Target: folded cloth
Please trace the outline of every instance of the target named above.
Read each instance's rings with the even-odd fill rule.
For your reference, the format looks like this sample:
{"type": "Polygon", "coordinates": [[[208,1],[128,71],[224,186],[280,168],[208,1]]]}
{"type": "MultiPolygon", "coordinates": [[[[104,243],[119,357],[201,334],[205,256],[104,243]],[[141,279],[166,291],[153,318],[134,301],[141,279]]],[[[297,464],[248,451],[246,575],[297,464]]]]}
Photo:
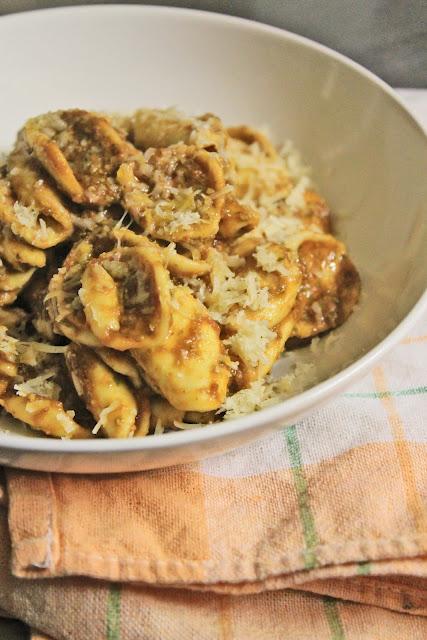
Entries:
{"type": "Polygon", "coordinates": [[[427,434],[425,427],[427,391],[425,376],[427,340],[425,319],[372,373],[345,394],[304,421],[226,455],[190,465],[138,473],[106,476],[75,476],[6,469],[8,516],[3,508],[0,572],[0,608],[59,640],[157,640],[282,638],[284,628],[290,638],[426,638],[427,632],[427,434]]]}

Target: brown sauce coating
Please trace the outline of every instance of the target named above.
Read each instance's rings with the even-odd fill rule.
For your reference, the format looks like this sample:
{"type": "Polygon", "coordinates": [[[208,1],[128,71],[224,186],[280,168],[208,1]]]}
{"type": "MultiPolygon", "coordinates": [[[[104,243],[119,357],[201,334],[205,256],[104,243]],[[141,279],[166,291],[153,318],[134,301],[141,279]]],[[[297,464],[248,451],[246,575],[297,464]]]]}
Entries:
{"type": "Polygon", "coordinates": [[[303,279],[297,298],[294,312],[297,320],[293,335],[299,338],[307,338],[325,332],[338,326],[344,322],[350,314],[359,298],[361,285],[359,274],[348,257],[337,250],[335,245],[328,243],[320,243],[313,241],[308,241],[303,243],[299,250],[300,263],[303,279]]]}

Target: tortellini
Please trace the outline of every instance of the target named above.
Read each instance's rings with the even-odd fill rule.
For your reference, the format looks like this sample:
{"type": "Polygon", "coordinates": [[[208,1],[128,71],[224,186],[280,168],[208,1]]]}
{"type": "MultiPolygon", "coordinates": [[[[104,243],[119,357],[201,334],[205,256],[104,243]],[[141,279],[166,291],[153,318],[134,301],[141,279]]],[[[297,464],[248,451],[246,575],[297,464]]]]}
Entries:
{"type": "Polygon", "coordinates": [[[224,173],[220,162],[214,155],[203,149],[182,144],[159,149],[150,149],[134,163],[125,163],[120,166],[117,175],[117,179],[123,189],[123,205],[147,234],[155,238],[177,242],[183,242],[205,238],[213,238],[218,230],[224,198],[223,192],[225,185],[224,173]]]}
{"type": "Polygon", "coordinates": [[[193,144],[200,148],[212,151],[221,151],[226,147],[227,133],[220,119],[212,114],[205,114],[199,117],[191,118],[173,109],[158,110],[154,109],[141,109],[136,111],[130,122],[131,136],[136,146],[143,149],[168,147],[180,143],[193,144]]]}
{"type": "Polygon", "coordinates": [[[270,260],[266,262],[264,253],[260,252],[261,259],[256,250],[249,254],[235,271],[234,281],[241,281],[246,288],[246,302],[236,302],[230,308],[224,321],[224,334],[228,338],[224,341],[229,347],[230,353],[239,359],[239,366],[234,382],[239,388],[247,387],[254,381],[265,377],[284,349],[285,343],[293,329],[295,320],[292,313],[301,283],[301,277],[297,253],[281,245],[271,243],[263,247],[270,260]],[[250,343],[261,345],[262,349],[257,351],[250,343]]]}
{"type": "Polygon", "coordinates": [[[128,352],[123,352],[114,350],[107,347],[102,347],[94,350],[98,357],[115,372],[127,377],[136,389],[143,387],[143,382],[140,371],[133,358],[129,354],[128,352]]]}
{"type": "Polygon", "coordinates": [[[106,206],[118,200],[119,188],[115,179],[115,173],[122,162],[135,154],[135,149],[108,121],[105,117],[82,110],[76,109],[49,113],[29,120],[23,130],[23,137],[29,148],[61,190],[75,202],[81,204],[106,206]]]}
{"type": "Polygon", "coordinates": [[[297,250],[302,276],[302,282],[296,299],[294,312],[296,320],[291,336],[301,339],[309,338],[339,326],[347,319],[359,299],[361,286],[358,272],[346,253],[345,245],[331,235],[311,233],[307,232],[293,238],[292,245],[297,250]]]}
{"type": "Polygon", "coordinates": [[[256,210],[248,206],[243,204],[236,198],[226,197],[219,226],[219,233],[222,238],[227,239],[236,238],[249,231],[257,227],[260,217],[256,210]]]}
{"type": "MultiPolygon", "coordinates": [[[[73,344],[68,347],[65,356],[66,362],[78,394],[84,401],[85,405],[97,421],[93,431],[96,435],[99,430],[108,437],[125,438],[133,435],[136,429],[147,429],[149,418],[146,414],[148,407],[146,403],[140,402],[124,377],[114,371],[90,349],[81,345],[73,344]]],[[[143,399],[143,392],[140,390],[138,395],[143,399]]]]}
{"type": "Polygon", "coordinates": [[[82,439],[89,438],[91,434],[77,423],[74,420],[64,409],[62,403],[53,399],[42,397],[36,394],[29,394],[23,397],[5,394],[0,400],[0,405],[15,418],[27,424],[34,429],[42,432],[48,436],[67,439],[71,438],[82,439]]]}
{"type": "Polygon", "coordinates": [[[169,274],[163,263],[161,252],[153,243],[148,246],[120,247],[89,260],[81,279],[81,287],[78,293],[88,325],[95,336],[103,345],[122,351],[127,349],[154,347],[160,344],[167,338],[171,323],[171,298],[170,291],[172,284],[169,274]]]}
{"type": "Polygon", "coordinates": [[[43,268],[46,264],[46,257],[45,252],[30,245],[15,235],[5,226],[0,229],[0,256],[2,260],[7,262],[11,267],[18,271],[22,271],[26,270],[30,267],[43,268]]]}
{"type": "Polygon", "coordinates": [[[15,301],[21,291],[30,280],[35,270],[34,268],[28,268],[24,271],[15,271],[2,261],[0,268],[0,300],[3,300],[3,305],[11,304],[15,301]]]}
{"type": "Polygon", "coordinates": [[[48,312],[55,332],[63,335],[73,341],[90,346],[102,346],[102,344],[96,337],[91,330],[85,315],[79,293],[82,284],[81,280],[86,266],[92,258],[94,250],[94,244],[88,239],[84,239],[74,246],[65,260],[63,265],[51,279],[45,299],[48,312]]]}
{"type": "Polygon", "coordinates": [[[230,378],[229,360],[219,335],[220,331],[218,326],[210,317],[203,305],[194,298],[188,288],[177,285],[172,292],[172,325],[167,339],[162,343],[150,349],[132,350],[132,354],[143,370],[145,377],[149,384],[169,401],[171,405],[180,410],[207,411],[220,407],[225,398],[230,378]]]}
{"type": "Polygon", "coordinates": [[[30,154],[22,139],[18,138],[16,147],[9,157],[8,164],[9,169],[8,180],[3,180],[0,187],[0,220],[9,226],[11,230],[29,244],[40,249],[47,249],[57,245],[64,241],[72,234],[73,226],[70,211],[65,205],[61,196],[57,189],[49,183],[41,168],[30,154]]]}
{"type": "Polygon", "coordinates": [[[359,300],[361,281],[343,243],[332,236],[329,206],[314,188],[307,169],[289,143],[277,149],[266,134],[246,125],[227,128],[215,114],[190,117],[173,109],[139,109],[133,114],[107,116],[77,108],[41,114],[25,123],[4,166],[0,167],[0,408],[43,435],[58,438],[134,438],[209,424],[238,414],[230,409],[234,397],[243,412],[242,395],[270,384],[272,368],[284,352],[344,323],[359,300]]]}

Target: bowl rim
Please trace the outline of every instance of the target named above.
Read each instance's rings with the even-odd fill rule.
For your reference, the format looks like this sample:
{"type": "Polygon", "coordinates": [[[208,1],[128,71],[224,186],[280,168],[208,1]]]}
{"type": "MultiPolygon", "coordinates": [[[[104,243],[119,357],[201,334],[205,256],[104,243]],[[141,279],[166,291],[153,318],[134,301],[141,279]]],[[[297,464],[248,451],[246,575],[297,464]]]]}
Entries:
{"type": "MultiPolygon", "coordinates": [[[[368,373],[376,362],[400,341],[427,308],[427,288],[409,312],[390,333],[358,359],[334,375],[306,390],[274,405],[241,417],[192,429],[166,433],[143,438],[83,440],[68,440],[43,438],[0,433],[0,448],[7,450],[54,454],[99,454],[137,452],[185,447],[190,444],[198,444],[252,430],[264,424],[283,421],[283,427],[289,422],[289,416],[308,412],[315,406],[338,394],[363,373],[368,373]]],[[[0,31],[6,23],[38,19],[53,15],[76,14],[123,13],[155,16],[161,14],[167,17],[185,17],[220,24],[230,24],[239,29],[261,32],[294,42],[323,54],[350,68],[380,88],[398,106],[405,117],[425,135],[427,130],[407,108],[400,96],[383,80],[357,62],[338,52],[311,39],[277,27],[239,17],[213,12],[184,8],[150,5],[108,4],[97,4],[36,9],[2,16],[0,22],[0,31]]]]}

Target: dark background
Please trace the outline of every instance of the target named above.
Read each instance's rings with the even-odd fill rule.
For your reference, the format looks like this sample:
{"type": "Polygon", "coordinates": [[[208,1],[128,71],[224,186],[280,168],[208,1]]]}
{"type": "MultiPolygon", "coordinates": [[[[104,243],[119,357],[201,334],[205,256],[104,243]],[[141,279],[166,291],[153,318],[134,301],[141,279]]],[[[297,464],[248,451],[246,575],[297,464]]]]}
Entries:
{"type": "MultiPolygon", "coordinates": [[[[127,3],[161,5],[194,8],[240,16],[281,27],[323,43],[347,55],[370,69],[394,86],[427,88],[427,0],[192,0],[152,0],[147,2],[143,0],[127,3]]],[[[0,0],[0,15],[31,9],[58,6],[85,4],[112,4],[106,0],[66,1],[58,0],[0,0]]]]}

